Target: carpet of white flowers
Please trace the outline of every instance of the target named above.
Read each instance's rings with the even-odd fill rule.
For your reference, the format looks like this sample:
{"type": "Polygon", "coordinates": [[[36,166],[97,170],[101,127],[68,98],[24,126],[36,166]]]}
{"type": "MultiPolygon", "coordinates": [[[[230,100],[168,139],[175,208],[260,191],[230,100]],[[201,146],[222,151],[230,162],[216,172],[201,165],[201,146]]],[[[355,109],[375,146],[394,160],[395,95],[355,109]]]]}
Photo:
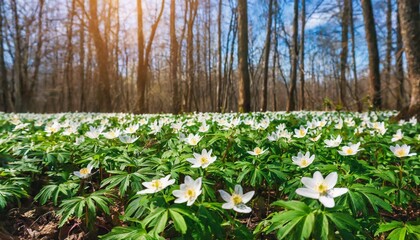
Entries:
{"type": "Polygon", "coordinates": [[[75,113],[53,114],[0,114],[0,214],[4,214],[13,208],[19,208],[23,202],[36,206],[49,206],[57,220],[58,227],[68,229],[67,234],[78,229],[102,239],[323,239],[420,239],[419,213],[420,155],[420,128],[416,119],[392,123],[390,119],[396,112],[347,113],[331,112],[292,112],[239,114],[199,113],[187,115],[150,115],[75,113]]]}

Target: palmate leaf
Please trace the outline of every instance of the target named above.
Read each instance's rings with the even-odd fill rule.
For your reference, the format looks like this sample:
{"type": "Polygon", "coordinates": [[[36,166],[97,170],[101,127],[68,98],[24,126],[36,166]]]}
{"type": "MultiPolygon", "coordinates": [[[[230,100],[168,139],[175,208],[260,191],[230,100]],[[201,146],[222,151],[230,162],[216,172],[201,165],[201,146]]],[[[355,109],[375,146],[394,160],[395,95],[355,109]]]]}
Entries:
{"type": "Polygon", "coordinates": [[[394,240],[414,239],[412,240],[420,239],[420,226],[417,221],[412,224],[412,222],[408,222],[404,223],[405,222],[392,221],[392,222],[380,224],[379,229],[375,232],[375,236],[377,236],[381,233],[385,233],[390,231],[390,232],[387,237],[387,239],[394,240]]]}
{"type": "Polygon", "coordinates": [[[72,215],[80,219],[85,220],[86,218],[86,214],[88,214],[88,222],[84,223],[91,227],[96,217],[97,208],[104,212],[108,215],[110,213],[108,205],[111,203],[113,198],[116,197],[104,190],[100,190],[92,193],[86,196],[79,196],[64,200],[60,205],[60,210],[56,213],[61,216],[61,218],[59,223],[59,227],[63,226],[68,220],[72,215]]]}
{"type": "Polygon", "coordinates": [[[70,182],[66,182],[61,184],[55,185],[56,184],[48,185],[44,186],[40,191],[35,197],[34,200],[39,201],[41,205],[42,205],[46,204],[48,200],[52,199],[55,206],[56,205],[58,204],[58,199],[61,195],[61,197],[66,196],[71,196],[73,192],[77,189],[78,185],[78,184],[70,182]]]}
{"type": "Polygon", "coordinates": [[[5,183],[5,184],[0,183],[0,209],[2,209],[7,206],[8,201],[19,200],[20,198],[28,196],[27,192],[20,186],[9,183],[5,183]]]}
{"type": "Polygon", "coordinates": [[[289,202],[280,200],[273,203],[272,205],[276,206],[280,206],[288,210],[283,211],[273,214],[271,220],[270,219],[271,225],[269,228],[265,230],[268,233],[278,229],[277,234],[277,238],[283,239],[292,235],[298,238],[309,238],[312,232],[315,222],[315,215],[312,209],[302,202],[294,201],[289,201],[289,202]]]}
{"type": "Polygon", "coordinates": [[[385,201],[389,199],[384,193],[374,188],[375,187],[366,186],[358,184],[354,184],[354,185],[350,187],[350,190],[346,196],[350,204],[352,210],[355,215],[358,211],[362,211],[366,217],[367,213],[368,207],[369,206],[373,209],[375,213],[378,213],[380,207],[381,208],[389,212],[392,212],[392,208],[390,204],[385,201]]]}
{"type": "Polygon", "coordinates": [[[113,228],[110,232],[105,235],[99,236],[100,239],[105,240],[122,240],[120,239],[129,240],[152,240],[156,239],[147,233],[145,229],[144,229],[140,226],[131,226],[129,227],[117,227],[113,228]]]}
{"type": "Polygon", "coordinates": [[[107,188],[108,189],[115,187],[115,186],[119,185],[119,189],[121,196],[125,196],[124,195],[127,190],[127,189],[130,184],[130,179],[132,176],[132,174],[126,172],[120,171],[109,171],[109,173],[116,174],[116,175],[109,177],[103,180],[101,184],[101,187],[108,185],[107,188]]]}
{"type": "Polygon", "coordinates": [[[350,215],[344,213],[338,212],[328,212],[324,214],[328,217],[328,218],[335,226],[342,236],[346,239],[354,239],[356,234],[355,234],[360,227],[360,226],[356,220],[350,215]]]}

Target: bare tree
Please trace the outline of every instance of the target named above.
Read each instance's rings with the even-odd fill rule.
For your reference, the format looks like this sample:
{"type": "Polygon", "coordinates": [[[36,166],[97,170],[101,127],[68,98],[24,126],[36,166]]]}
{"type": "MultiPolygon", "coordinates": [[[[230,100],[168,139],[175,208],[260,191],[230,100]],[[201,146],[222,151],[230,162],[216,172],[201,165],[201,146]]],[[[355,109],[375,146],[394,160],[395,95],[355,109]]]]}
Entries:
{"type": "Polygon", "coordinates": [[[96,52],[96,62],[97,60],[99,74],[98,85],[99,92],[97,94],[99,105],[99,111],[107,112],[111,110],[111,102],[109,62],[108,47],[105,42],[104,38],[99,28],[98,9],[97,11],[98,5],[97,0],[89,0],[89,16],[90,14],[89,23],[89,31],[94,43],[96,52]]]}
{"type": "Polygon", "coordinates": [[[359,94],[358,76],[356,61],[356,53],[355,32],[354,22],[353,9],[353,1],[349,1],[349,12],[350,30],[351,34],[352,52],[352,65],[354,85],[355,98],[358,112],[361,112],[363,108],[362,102],[360,101],[359,94]]]}
{"type": "Polygon", "coordinates": [[[385,64],[384,68],[385,72],[384,77],[384,92],[383,97],[384,101],[383,102],[384,108],[389,108],[388,97],[390,89],[391,70],[392,60],[391,56],[392,50],[392,2],[391,0],[387,0],[386,19],[386,30],[387,28],[386,43],[385,64]]]}
{"type": "Polygon", "coordinates": [[[178,68],[178,44],[176,34],[176,26],[175,22],[176,22],[175,0],[171,0],[170,11],[170,69],[172,82],[173,92],[173,97],[172,95],[173,103],[173,112],[175,113],[179,113],[180,111],[180,104],[181,106],[178,87],[178,80],[177,76],[178,68]]]}
{"type": "Polygon", "coordinates": [[[396,44],[395,57],[396,61],[395,66],[395,75],[397,82],[398,86],[397,91],[397,106],[396,104],[397,109],[402,109],[404,105],[405,107],[404,88],[404,79],[403,58],[403,51],[404,53],[402,38],[401,33],[401,29],[399,13],[399,8],[397,4],[397,17],[396,38],[396,44]]]}
{"type": "Polygon", "coordinates": [[[3,12],[4,6],[4,2],[0,0],[0,102],[1,108],[0,106],[0,111],[4,111],[6,112],[15,110],[14,107],[12,100],[11,91],[8,80],[6,64],[5,59],[4,38],[5,40],[5,25],[4,10],[3,12]]]}
{"type": "Polygon", "coordinates": [[[363,16],[365,27],[365,35],[368,48],[369,60],[369,71],[370,91],[371,103],[374,108],[379,109],[382,107],[382,101],[380,92],[381,90],[380,74],[379,67],[379,57],[375,24],[372,6],[371,0],[362,0],[361,2],[362,4],[363,16]]]}
{"type": "Polygon", "coordinates": [[[217,40],[217,44],[218,62],[217,66],[218,80],[216,94],[217,102],[216,100],[217,106],[217,111],[221,111],[222,109],[222,82],[223,78],[222,73],[222,9],[223,5],[222,4],[223,0],[220,0],[218,3],[217,25],[217,33],[218,31],[217,40]]]}
{"type": "Polygon", "coordinates": [[[293,29],[292,43],[291,50],[291,65],[290,84],[288,94],[289,96],[286,110],[288,111],[292,111],[296,110],[296,91],[297,79],[298,57],[298,13],[298,8],[299,2],[298,0],[294,0],[294,8],[293,29]]]}
{"type": "Polygon", "coordinates": [[[342,19],[341,28],[342,26],[341,47],[342,47],[340,57],[340,103],[347,108],[346,99],[346,88],[347,84],[346,75],[347,66],[348,44],[348,28],[349,12],[350,14],[349,7],[349,0],[344,0],[343,4],[342,15],[342,19]]]}
{"type": "Polygon", "coordinates": [[[407,117],[416,116],[418,119],[420,116],[420,45],[418,44],[420,41],[420,11],[419,13],[420,1],[418,0],[398,0],[399,13],[399,17],[401,24],[401,30],[405,53],[406,53],[408,68],[408,76],[411,82],[412,87],[410,104],[406,116],[401,117],[407,117]]]}
{"type": "Polygon", "coordinates": [[[300,89],[300,108],[301,110],[305,109],[305,57],[305,35],[306,15],[306,0],[302,0],[301,5],[301,33],[300,40],[299,61],[300,66],[299,64],[300,84],[301,82],[300,89]]]}
{"type": "Polygon", "coordinates": [[[137,0],[137,12],[138,34],[138,56],[137,79],[137,84],[138,106],[138,112],[142,113],[146,111],[145,100],[146,89],[146,85],[148,81],[148,68],[150,56],[152,48],[153,41],[155,36],[158,25],[162,16],[165,3],[165,0],[162,0],[160,12],[151,27],[151,31],[148,42],[146,44],[143,29],[143,17],[142,0],[137,0]]]}
{"type": "Polygon", "coordinates": [[[248,31],[247,0],[238,0],[238,47],[238,63],[239,67],[238,86],[238,110],[241,112],[248,112],[251,110],[250,91],[250,80],[248,64],[248,31]]]}
{"type": "Polygon", "coordinates": [[[272,22],[273,14],[273,0],[269,0],[268,13],[267,22],[266,35],[264,51],[264,58],[263,79],[263,85],[262,104],[261,102],[262,107],[262,111],[267,111],[268,91],[268,71],[270,55],[271,45],[272,22]]]}
{"type": "Polygon", "coordinates": [[[189,17],[187,25],[187,70],[188,74],[187,87],[187,98],[186,100],[187,104],[187,108],[190,112],[192,110],[192,106],[193,96],[195,94],[193,90],[194,88],[195,75],[194,64],[194,49],[193,36],[194,38],[193,30],[194,24],[197,14],[198,1],[196,0],[186,0],[188,1],[189,9],[189,17]]]}

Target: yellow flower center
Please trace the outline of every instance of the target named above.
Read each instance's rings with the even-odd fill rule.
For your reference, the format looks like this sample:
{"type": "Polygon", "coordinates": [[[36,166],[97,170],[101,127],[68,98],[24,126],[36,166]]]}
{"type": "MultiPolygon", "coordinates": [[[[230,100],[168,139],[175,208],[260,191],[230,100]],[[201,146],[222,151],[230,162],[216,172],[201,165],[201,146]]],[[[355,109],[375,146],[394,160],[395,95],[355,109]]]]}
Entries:
{"type": "Polygon", "coordinates": [[[162,185],[160,180],[152,180],[152,184],[151,184],[153,188],[158,189],[159,189],[163,186],[162,185]]]}
{"type": "Polygon", "coordinates": [[[196,193],[194,189],[190,188],[186,190],[185,194],[186,198],[191,199],[193,199],[196,195],[196,193]]]}
{"type": "Polygon", "coordinates": [[[233,194],[232,196],[232,200],[234,204],[234,205],[238,205],[238,204],[242,203],[242,198],[241,196],[237,194],[233,194]]]}
{"type": "Polygon", "coordinates": [[[307,159],[302,159],[301,161],[301,165],[302,167],[306,167],[308,164],[308,163],[307,159]]]}
{"type": "Polygon", "coordinates": [[[305,135],[305,131],[302,129],[300,129],[299,132],[300,136],[304,136],[305,135]]]}
{"type": "Polygon", "coordinates": [[[405,150],[401,148],[401,149],[396,150],[395,153],[397,157],[401,157],[406,155],[405,150]]]}
{"type": "Polygon", "coordinates": [[[195,139],[191,139],[190,141],[191,145],[196,145],[197,144],[197,140],[195,139]]]}
{"type": "Polygon", "coordinates": [[[208,163],[210,161],[206,158],[208,157],[201,157],[200,162],[203,166],[204,165],[208,163]]]}
{"type": "Polygon", "coordinates": [[[262,150],[258,147],[257,147],[254,149],[254,153],[258,155],[261,154],[262,150]]]}
{"type": "Polygon", "coordinates": [[[90,173],[90,172],[88,168],[82,168],[79,172],[81,173],[79,174],[86,175],[90,173]]]}
{"type": "Polygon", "coordinates": [[[317,191],[321,194],[325,194],[327,192],[328,188],[325,184],[324,182],[320,184],[317,186],[317,191]]]}
{"type": "Polygon", "coordinates": [[[354,153],[353,149],[349,148],[346,150],[347,155],[348,154],[353,154],[354,153]]]}

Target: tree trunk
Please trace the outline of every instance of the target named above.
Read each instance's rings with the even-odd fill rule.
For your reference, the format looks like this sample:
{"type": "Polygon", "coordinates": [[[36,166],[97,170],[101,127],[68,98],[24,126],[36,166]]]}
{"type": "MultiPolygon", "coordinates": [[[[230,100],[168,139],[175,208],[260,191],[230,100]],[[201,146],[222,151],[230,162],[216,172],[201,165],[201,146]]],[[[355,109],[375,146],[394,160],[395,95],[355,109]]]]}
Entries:
{"type": "Polygon", "coordinates": [[[90,19],[89,23],[89,27],[90,33],[94,43],[96,51],[96,60],[98,65],[99,71],[99,88],[98,97],[99,107],[99,111],[103,112],[107,112],[111,111],[111,103],[110,84],[108,47],[105,43],[99,28],[99,23],[97,9],[98,5],[96,0],[89,0],[90,19]]]}
{"type": "Polygon", "coordinates": [[[187,70],[188,74],[187,87],[187,107],[188,111],[192,110],[193,93],[195,77],[194,64],[194,56],[193,29],[195,18],[197,14],[197,9],[198,1],[196,0],[189,0],[189,18],[187,26],[187,70]]]}
{"type": "Polygon", "coordinates": [[[399,16],[401,24],[401,30],[403,42],[407,60],[408,68],[408,76],[411,82],[412,87],[410,104],[407,112],[406,118],[413,116],[420,118],[420,44],[420,11],[419,13],[420,1],[418,0],[399,0],[398,4],[399,10],[399,16]]]}
{"type": "Polygon", "coordinates": [[[298,0],[294,0],[294,8],[293,29],[291,57],[291,64],[290,87],[288,93],[289,96],[286,110],[289,111],[287,112],[296,110],[296,91],[297,79],[298,57],[298,8],[299,2],[298,0]]]}
{"type": "Polygon", "coordinates": [[[138,34],[137,33],[138,41],[138,54],[137,77],[137,82],[138,108],[137,112],[143,113],[146,112],[145,96],[146,94],[146,85],[148,81],[148,68],[150,55],[152,48],[153,41],[155,36],[158,25],[162,16],[165,3],[165,0],[162,0],[161,7],[158,17],[152,25],[149,40],[146,44],[143,32],[143,19],[142,0],[137,0],[137,12],[138,34]]]}
{"type": "Polygon", "coordinates": [[[73,86],[72,82],[73,78],[73,45],[72,41],[73,37],[73,24],[75,13],[75,0],[71,0],[71,8],[69,12],[69,16],[68,17],[70,20],[69,24],[67,28],[67,52],[66,50],[67,57],[66,55],[65,69],[64,74],[65,72],[66,84],[65,94],[66,96],[65,100],[66,106],[63,108],[67,111],[71,111],[73,110],[72,105],[73,94],[72,92],[73,86]]]}
{"type": "Polygon", "coordinates": [[[372,6],[371,0],[361,0],[365,29],[365,34],[368,47],[369,63],[369,69],[370,91],[371,103],[374,109],[381,109],[382,105],[382,101],[380,92],[381,90],[380,74],[379,69],[379,57],[375,24],[372,6]]]}
{"type": "Polygon", "coordinates": [[[397,39],[396,44],[395,59],[396,57],[395,76],[396,78],[398,83],[397,104],[397,109],[402,109],[405,105],[405,99],[404,94],[405,96],[404,85],[404,79],[403,58],[403,52],[404,52],[402,39],[401,32],[400,17],[398,5],[397,6],[397,20],[396,37],[397,39]]]}
{"type": "Polygon", "coordinates": [[[217,40],[218,50],[217,48],[218,58],[218,63],[217,67],[218,74],[217,95],[217,111],[220,112],[222,111],[222,79],[223,81],[222,72],[222,23],[221,25],[222,19],[222,0],[220,0],[218,4],[217,28],[218,33],[217,40]]]}
{"type": "Polygon", "coordinates": [[[178,87],[177,69],[178,71],[178,44],[176,36],[176,29],[175,25],[176,19],[175,4],[175,0],[171,0],[170,11],[170,69],[172,82],[173,92],[172,101],[173,99],[173,113],[177,114],[180,113],[180,104],[181,106],[178,87]]]}
{"type": "Polygon", "coordinates": [[[358,78],[357,74],[358,74],[357,70],[356,57],[355,48],[356,50],[355,43],[355,33],[353,17],[353,1],[349,1],[349,17],[351,34],[352,50],[352,66],[354,82],[354,95],[356,100],[357,110],[358,112],[362,112],[363,108],[362,102],[360,101],[358,91],[358,78]]]}
{"type": "MultiPolygon", "coordinates": [[[[84,19],[84,14],[81,14],[80,19],[81,27],[80,25],[79,33],[80,43],[79,47],[80,49],[79,56],[80,76],[79,74],[80,90],[80,96],[79,111],[86,111],[86,88],[85,63],[85,33],[83,25],[85,24],[84,19]]],[[[83,7],[81,10],[83,11],[83,7]]]]}
{"type": "Polygon", "coordinates": [[[4,36],[5,30],[5,25],[3,7],[3,1],[0,1],[0,103],[3,107],[0,107],[0,111],[10,112],[14,112],[15,111],[14,106],[12,101],[11,90],[9,86],[8,78],[7,74],[7,70],[6,66],[4,52],[5,54],[4,44],[5,34],[4,36]]]}
{"type": "Polygon", "coordinates": [[[13,17],[15,35],[14,38],[15,45],[13,73],[14,75],[14,87],[13,85],[14,92],[13,97],[15,106],[17,111],[22,111],[22,92],[24,79],[22,71],[22,58],[21,49],[22,51],[21,44],[21,27],[19,22],[19,18],[17,8],[17,4],[16,0],[11,0],[11,6],[13,17]]]}
{"type": "Polygon", "coordinates": [[[263,79],[262,110],[263,111],[267,111],[268,88],[268,71],[270,55],[271,45],[272,20],[273,10],[273,0],[270,0],[269,3],[266,34],[264,58],[263,79]]]}
{"type": "Polygon", "coordinates": [[[340,56],[340,102],[342,106],[347,108],[346,97],[346,71],[347,67],[348,45],[348,30],[349,8],[349,1],[351,0],[344,0],[343,5],[344,5],[342,11],[342,33],[341,46],[342,48],[340,56]]]}
{"type": "Polygon", "coordinates": [[[305,50],[305,34],[306,14],[306,0],[302,0],[301,5],[301,24],[302,28],[301,28],[300,49],[299,55],[300,61],[299,59],[300,79],[300,84],[301,82],[300,89],[300,110],[303,110],[305,107],[305,61],[304,63],[305,54],[304,56],[305,50]]]}
{"type": "Polygon", "coordinates": [[[392,2],[391,0],[387,0],[386,24],[387,32],[386,41],[385,66],[384,86],[384,91],[383,98],[384,96],[384,101],[383,105],[385,109],[389,109],[390,108],[388,100],[390,88],[391,70],[391,65],[392,57],[391,59],[392,45],[392,2]]]}
{"type": "Polygon", "coordinates": [[[238,86],[238,112],[248,112],[251,110],[250,91],[250,80],[248,64],[248,28],[247,5],[247,0],[238,0],[238,62],[239,67],[238,86]]]}

